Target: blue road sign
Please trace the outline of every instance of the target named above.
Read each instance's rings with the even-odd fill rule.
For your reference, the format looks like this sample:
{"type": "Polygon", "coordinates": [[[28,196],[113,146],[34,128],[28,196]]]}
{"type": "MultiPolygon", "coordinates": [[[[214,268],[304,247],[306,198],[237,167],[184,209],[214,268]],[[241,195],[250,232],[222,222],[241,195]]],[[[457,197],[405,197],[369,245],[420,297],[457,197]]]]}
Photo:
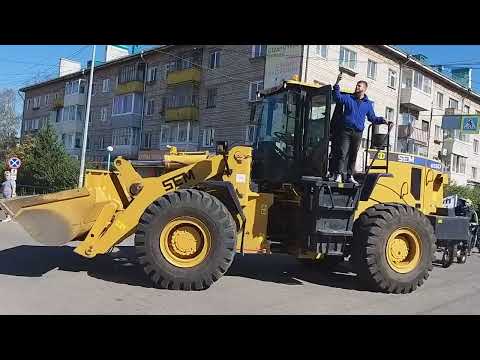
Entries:
{"type": "Polygon", "coordinates": [[[12,169],[16,169],[20,168],[21,164],[21,160],[20,159],[16,157],[13,157],[8,160],[8,164],[11,170],[12,169]]]}

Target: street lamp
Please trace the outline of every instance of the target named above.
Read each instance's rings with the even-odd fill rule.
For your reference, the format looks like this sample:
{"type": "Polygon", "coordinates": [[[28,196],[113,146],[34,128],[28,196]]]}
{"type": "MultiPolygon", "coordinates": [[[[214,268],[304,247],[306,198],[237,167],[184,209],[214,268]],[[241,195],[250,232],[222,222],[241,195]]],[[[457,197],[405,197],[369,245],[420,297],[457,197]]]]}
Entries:
{"type": "Polygon", "coordinates": [[[110,171],[110,166],[111,154],[113,151],[114,150],[112,146],[108,146],[107,149],[108,155],[108,159],[107,170],[110,171]]]}

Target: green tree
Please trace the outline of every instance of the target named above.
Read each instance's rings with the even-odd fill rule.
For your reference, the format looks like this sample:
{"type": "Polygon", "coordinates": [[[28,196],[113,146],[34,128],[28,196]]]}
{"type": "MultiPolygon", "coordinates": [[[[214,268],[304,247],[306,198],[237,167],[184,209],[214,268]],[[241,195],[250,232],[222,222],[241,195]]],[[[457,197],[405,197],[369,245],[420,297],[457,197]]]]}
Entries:
{"type": "Polygon", "coordinates": [[[66,153],[62,143],[59,141],[54,128],[49,123],[33,137],[24,139],[21,145],[10,151],[9,156],[18,156],[22,161],[22,166],[18,173],[17,183],[19,184],[47,188],[49,192],[59,191],[75,187],[78,181],[79,169],[78,161],[74,160],[66,153]]]}
{"type": "Polygon", "coordinates": [[[16,94],[14,90],[10,89],[0,91],[0,161],[5,162],[6,153],[8,152],[10,148],[15,147],[20,127],[20,117],[16,114],[15,105],[16,94]]]}

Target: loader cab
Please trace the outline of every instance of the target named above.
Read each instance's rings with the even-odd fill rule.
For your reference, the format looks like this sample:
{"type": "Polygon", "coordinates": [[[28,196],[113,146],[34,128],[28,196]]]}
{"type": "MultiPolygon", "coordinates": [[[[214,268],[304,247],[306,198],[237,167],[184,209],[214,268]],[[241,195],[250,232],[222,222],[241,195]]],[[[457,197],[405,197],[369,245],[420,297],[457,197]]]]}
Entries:
{"type": "Polygon", "coordinates": [[[305,84],[295,81],[286,81],[281,86],[266,90],[259,94],[259,98],[252,111],[252,123],[258,127],[254,144],[253,180],[259,184],[280,185],[286,183],[295,183],[303,176],[307,175],[321,177],[326,175],[328,163],[329,131],[331,100],[331,86],[318,87],[305,84]]]}

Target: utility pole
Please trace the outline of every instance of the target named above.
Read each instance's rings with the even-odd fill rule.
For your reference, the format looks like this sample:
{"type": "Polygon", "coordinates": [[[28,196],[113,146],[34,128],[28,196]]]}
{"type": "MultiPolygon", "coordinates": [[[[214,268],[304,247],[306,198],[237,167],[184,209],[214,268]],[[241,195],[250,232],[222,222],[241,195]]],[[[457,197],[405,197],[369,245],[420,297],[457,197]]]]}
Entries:
{"type": "Polygon", "coordinates": [[[92,60],[90,72],[90,76],[89,83],[87,98],[87,104],[85,120],[83,136],[83,141],[81,159],[80,169],[79,182],[79,188],[83,187],[84,179],[85,161],[87,142],[88,130],[90,111],[91,100],[91,96],[93,81],[93,77],[95,62],[95,55],[96,45],[93,45],[92,60]]]}

